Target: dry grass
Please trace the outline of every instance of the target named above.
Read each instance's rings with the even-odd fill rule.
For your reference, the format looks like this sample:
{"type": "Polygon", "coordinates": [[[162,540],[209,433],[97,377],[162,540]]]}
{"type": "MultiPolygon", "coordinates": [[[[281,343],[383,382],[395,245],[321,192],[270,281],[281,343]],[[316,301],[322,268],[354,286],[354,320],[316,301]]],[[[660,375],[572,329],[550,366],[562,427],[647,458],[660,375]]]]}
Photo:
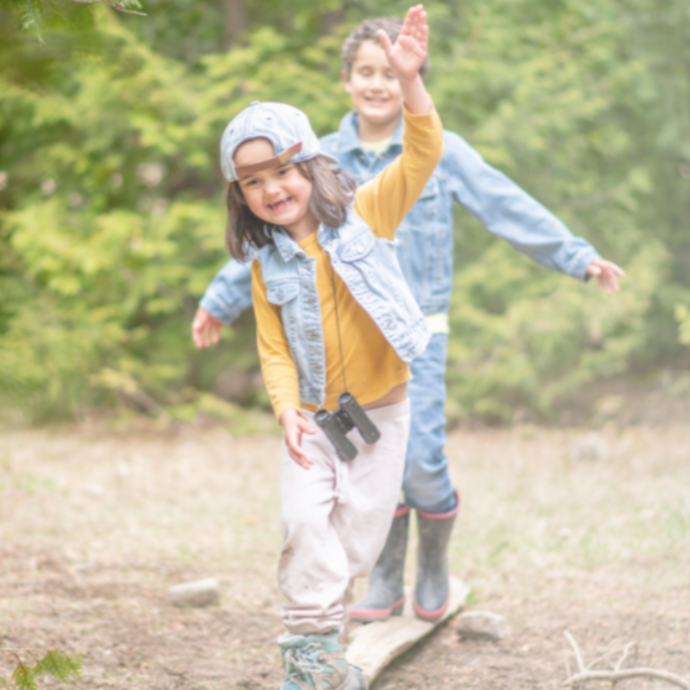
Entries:
{"type": "MultiPolygon", "coordinates": [[[[274,578],[279,542],[277,482],[279,437],[235,439],[221,429],[123,435],[82,428],[0,434],[0,647],[39,651],[52,646],[86,654],[80,688],[149,689],[205,688],[221,690],[275,688],[280,675],[274,640],[278,633],[280,596],[274,578]],[[177,582],[212,575],[220,578],[224,594],[220,608],[177,610],[167,604],[166,588],[177,582]]],[[[612,454],[597,461],[573,463],[568,458],[576,433],[523,427],[512,430],[453,433],[447,446],[453,475],[464,500],[451,548],[452,569],[474,586],[472,606],[505,614],[513,626],[513,636],[498,644],[460,642],[449,626],[386,671],[377,687],[392,690],[451,688],[557,688],[565,677],[563,629],[569,626],[589,659],[631,639],[640,641],[640,661],[690,676],[690,427],[680,425],[603,430],[612,454]]],[[[622,688],[656,688],[653,683],[634,681],[622,688]]],[[[10,659],[0,656],[0,675],[7,675],[10,659]]],[[[413,582],[414,542],[410,551],[409,582],[413,582]]]]}

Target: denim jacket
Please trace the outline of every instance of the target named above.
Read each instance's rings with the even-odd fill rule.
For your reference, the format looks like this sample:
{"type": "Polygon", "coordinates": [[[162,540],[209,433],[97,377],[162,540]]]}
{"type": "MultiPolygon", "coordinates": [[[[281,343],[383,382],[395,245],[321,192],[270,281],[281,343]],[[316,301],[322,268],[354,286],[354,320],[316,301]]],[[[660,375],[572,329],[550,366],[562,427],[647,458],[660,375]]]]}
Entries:
{"type": "MultiPolygon", "coordinates": [[[[456,201],[478,218],[490,232],[504,239],[519,251],[544,267],[561,272],[579,280],[587,280],[586,267],[599,255],[585,239],[574,237],[564,224],[502,173],[489,165],[459,135],[445,131],[444,136],[444,155],[418,201],[397,230],[399,262],[404,276],[424,315],[448,311],[452,287],[453,237],[453,208],[456,201]]],[[[344,117],[338,131],[321,139],[323,151],[332,155],[362,184],[380,172],[402,152],[402,119],[386,151],[379,155],[363,151],[358,136],[357,114],[353,111],[344,117]]],[[[199,305],[226,323],[232,323],[251,303],[250,266],[231,260],[218,272],[199,305]]]]}
{"type": "MultiPolygon", "coordinates": [[[[368,313],[402,360],[409,363],[426,349],[430,336],[425,320],[401,272],[396,255],[394,242],[375,236],[364,220],[350,209],[345,224],[336,229],[320,226],[316,239],[329,257],[335,271],[345,283],[353,297],[368,313]]],[[[273,232],[275,245],[264,246],[255,253],[260,264],[268,302],[280,308],[283,327],[298,374],[300,401],[320,406],[325,402],[325,354],[320,305],[316,282],[315,259],[309,255],[285,233],[273,232]]]]}

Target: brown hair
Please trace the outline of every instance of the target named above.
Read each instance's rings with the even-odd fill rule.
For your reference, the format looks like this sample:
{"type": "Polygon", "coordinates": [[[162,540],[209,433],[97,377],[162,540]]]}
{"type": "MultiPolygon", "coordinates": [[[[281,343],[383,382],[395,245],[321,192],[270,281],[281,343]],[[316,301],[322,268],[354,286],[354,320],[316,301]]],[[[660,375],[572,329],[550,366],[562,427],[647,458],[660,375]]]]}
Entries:
{"type": "MultiPolygon", "coordinates": [[[[354,28],[343,44],[341,55],[343,67],[349,77],[351,73],[351,69],[361,45],[364,41],[374,41],[380,45],[380,41],[377,35],[377,30],[384,30],[388,35],[392,43],[396,41],[400,33],[403,23],[398,17],[386,17],[366,20],[354,28]]],[[[428,56],[419,71],[423,77],[430,67],[428,56]]]]}
{"type": "MultiPolygon", "coordinates": [[[[332,167],[320,156],[306,161],[294,163],[300,173],[314,184],[309,202],[309,209],[320,222],[327,226],[336,228],[344,224],[349,206],[353,201],[356,182],[350,174],[343,170],[332,167]]],[[[283,226],[270,225],[255,215],[247,204],[238,182],[229,183],[226,194],[226,203],[228,214],[226,229],[226,244],[231,255],[241,261],[247,260],[249,247],[258,249],[264,246],[274,244],[272,232],[285,232],[283,226]]]]}

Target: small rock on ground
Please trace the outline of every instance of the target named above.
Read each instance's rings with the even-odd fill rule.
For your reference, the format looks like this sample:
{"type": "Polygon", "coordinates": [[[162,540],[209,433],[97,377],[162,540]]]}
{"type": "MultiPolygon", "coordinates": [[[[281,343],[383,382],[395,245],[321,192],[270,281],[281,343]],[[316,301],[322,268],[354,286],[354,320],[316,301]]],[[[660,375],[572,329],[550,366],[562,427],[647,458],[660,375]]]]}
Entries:
{"type": "Polygon", "coordinates": [[[485,611],[472,611],[464,613],[459,617],[456,628],[457,631],[462,637],[470,639],[480,639],[497,641],[509,636],[509,629],[507,621],[503,616],[485,611]]]}
{"type": "Polygon", "coordinates": [[[183,607],[201,607],[219,603],[220,599],[220,587],[217,578],[208,578],[204,579],[183,583],[170,587],[169,592],[171,603],[176,606],[183,607]]]}
{"type": "Polygon", "coordinates": [[[586,461],[595,461],[604,459],[610,455],[609,446],[601,435],[595,432],[591,432],[583,435],[577,438],[571,447],[570,456],[571,461],[575,462],[586,461]]]}

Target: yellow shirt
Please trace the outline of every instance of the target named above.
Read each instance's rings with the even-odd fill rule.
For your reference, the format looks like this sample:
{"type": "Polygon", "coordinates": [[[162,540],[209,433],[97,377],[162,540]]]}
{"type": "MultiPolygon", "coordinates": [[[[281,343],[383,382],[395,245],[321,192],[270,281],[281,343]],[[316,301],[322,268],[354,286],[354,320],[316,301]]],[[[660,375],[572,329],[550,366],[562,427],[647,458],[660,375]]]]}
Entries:
{"type": "MultiPolygon", "coordinates": [[[[345,284],[333,270],[327,255],[320,246],[315,232],[300,243],[300,247],[316,260],[316,283],[320,301],[326,366],[326,399],[324,407],[331,410],[338,408],[337,398],[344,390],[333,297],[332,270],[334,275],[344,363],[348,391],[363,405],[379,399],[395,386],[411,378],[408,365],[402,361],[368,314],[353,297],[345,284]]],[[[403,152],[390,166],[357,190],[353,209],[367,224],[376,236],[392,240],[400,223],[416,202],[443,154],[443,134],[440,119],[433,108],[427,115],[412,115],[404,110],[403,152]]],[[[258,347],[264,379],[277,418],[287,409],[316,408],[300,401],[297,370],[292,360],[280,316],[280,308],[268,302],[259,262],[256,258],[252,265],[252,292],[257,324],[258,347]]]]}

